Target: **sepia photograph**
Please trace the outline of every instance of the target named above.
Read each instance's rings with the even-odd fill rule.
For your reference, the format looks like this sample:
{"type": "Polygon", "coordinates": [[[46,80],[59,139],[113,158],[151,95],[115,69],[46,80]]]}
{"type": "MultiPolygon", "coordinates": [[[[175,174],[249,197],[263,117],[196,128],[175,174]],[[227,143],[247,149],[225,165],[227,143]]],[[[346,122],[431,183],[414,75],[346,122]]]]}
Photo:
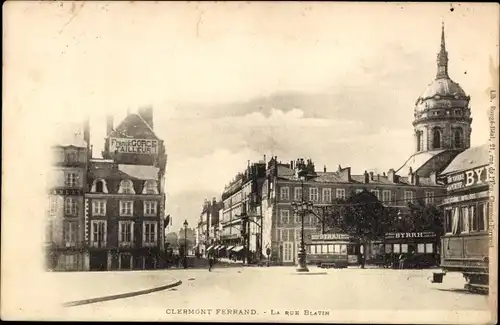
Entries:
{"type": "Polygon", "coordinates": [[[7,1],[3,7],[3,105],[1,320],[211,322],[443,324],[493,324],[497,323],[498,171],[499,6],[495,3],[447,3],[317,2],[7,1]]]}

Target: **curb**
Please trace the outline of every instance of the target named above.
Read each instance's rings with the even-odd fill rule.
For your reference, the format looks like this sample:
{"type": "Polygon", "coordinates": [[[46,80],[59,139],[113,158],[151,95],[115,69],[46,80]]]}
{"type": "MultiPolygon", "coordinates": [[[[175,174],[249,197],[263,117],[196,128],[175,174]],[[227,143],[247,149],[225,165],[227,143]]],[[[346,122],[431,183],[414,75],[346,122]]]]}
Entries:
{"type": "Polygon", "coordinates": [[[147,294],[168,289],[181,285],[183,281],[179,280],[169,284],[154,288],[137,291],[120,294],[101,297],[93,298],[82,300],[68,302],[63,304],[64,307],[71,307],[88,304],[113,300],[131,297],[141,295],[147,294]]]}

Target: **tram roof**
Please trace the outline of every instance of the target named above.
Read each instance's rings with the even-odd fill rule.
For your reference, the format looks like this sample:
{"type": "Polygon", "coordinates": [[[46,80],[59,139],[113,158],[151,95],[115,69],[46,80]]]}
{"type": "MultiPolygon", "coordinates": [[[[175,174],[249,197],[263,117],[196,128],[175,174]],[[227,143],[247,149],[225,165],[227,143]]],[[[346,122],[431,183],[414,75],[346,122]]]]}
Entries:
{"type": "Polygon", "coordinates": [[[458,172],[474,168],[481,166],[488,165],[489,161],[489,148],[488,143],[480,146],[470,148],[461,153],[455,157],[452,161],[445,169],[441,174],[441,176],[444,175],[458,172]]]}

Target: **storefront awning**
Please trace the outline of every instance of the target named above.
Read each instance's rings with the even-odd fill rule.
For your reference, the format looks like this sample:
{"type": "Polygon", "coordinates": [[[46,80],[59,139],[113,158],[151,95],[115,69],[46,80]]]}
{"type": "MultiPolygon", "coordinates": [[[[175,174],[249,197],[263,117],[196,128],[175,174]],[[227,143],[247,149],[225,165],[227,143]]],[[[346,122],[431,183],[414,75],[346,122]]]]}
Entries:
{"type": "Polygon", "coordinates": [[[209,246],[206,250],[206,251],[210,251],[210,250],[214,249],[214,245],[209,246]]]}
{"type": "Polygon", "coordinates": [[[225,250],[226,248],[226,246],[225,245],[221,245],[217,248],[220,250],[225,250]]]}
{"type": "Polygon", "coordinates": [[[227,251],[233,250],[232,249],[236,246],[229,246],[228,248],[227,246],[227,251]]]}
{"type": "Polygon", "coordinates": [[[232,251],[234,252],[238,252],[242,250],[243,248],[243,246],[237,246],[233,248],[232,251]]]}

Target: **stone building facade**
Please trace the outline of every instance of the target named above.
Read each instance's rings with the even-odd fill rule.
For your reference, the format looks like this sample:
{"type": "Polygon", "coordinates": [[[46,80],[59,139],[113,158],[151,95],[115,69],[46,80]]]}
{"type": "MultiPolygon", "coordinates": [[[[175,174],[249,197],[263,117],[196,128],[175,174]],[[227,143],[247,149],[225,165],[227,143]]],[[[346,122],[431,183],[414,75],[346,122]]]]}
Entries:
{"type": "Polygon", "coordinates": [[[47,257],[46,266],[49,270],[60,271],[81,271],[88,270],[89,258],[85,241],[84,194],[86,186],[87,168],[89,149],[89,125],[87,120],[84,126],[69,136],[63,135],[58,143],[52,147],[52,167],[49,174],[48,201],[46,232],[45,240],[47,257]]]}
{"type": "Polygon", "coordinates": [[[102,159],[90,159],[88,171],[88,187],[85,196],[86,238],[88,242],[90,259],[89,264],[90,270],[117,270],[150,269],[161,267],[164,263],[165,223],[165,182],[166,154],[164,144],[153,131],[153,115],[152,108],[142,108],[138,113],[130,114],[114,129],[112,117],[107,118],[107,134],[102,159]]]}

